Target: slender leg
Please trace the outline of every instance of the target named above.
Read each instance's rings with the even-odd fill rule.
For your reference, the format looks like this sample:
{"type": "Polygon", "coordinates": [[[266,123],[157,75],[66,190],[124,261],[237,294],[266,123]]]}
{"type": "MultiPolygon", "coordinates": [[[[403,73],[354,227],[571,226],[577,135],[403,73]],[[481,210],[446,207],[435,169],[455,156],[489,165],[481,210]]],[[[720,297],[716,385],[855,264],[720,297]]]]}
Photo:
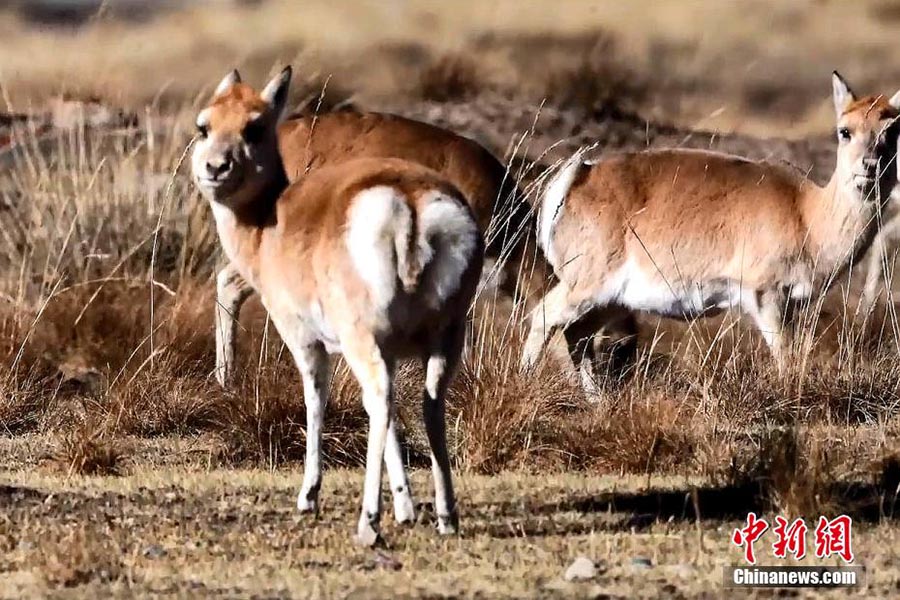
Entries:
{"type": "Polygon", "coordinates": [[[254,291],[233,266],[229,264],[222,268],[217,275],[217,298],[215,315],[216,341],[216,361],[215,376],[218,382],[226,389],[231,385],[234,373],[235,336],[237,331],[238,321],[241,306],[254,291]]]}
{"type": "Polygon", "coordinates": [[[366,470],[361,513],[357,530],[357,540],[360,544],[368,546],[374,545],[379,537],[381,502],[382,461],[384,460],[393,407],[392,399],[393,373],[393,365],[384,359],[372,335],[353,331],[353,335],[341,336],[345,359],[362,387],[363,403],[369,418],[369,430],[367,447],[366,470]]]}
{"type": "MultiPolygon", "coordinates": [[[[318,495],[321,485],[322,462],[321,453],[322,433],[331,375],[330,360],[322,344],[318,342],[305,342],[291,330],[276,323],[300,370],[304,387],[304,398],[307,414],[307,441],[303,483],[297,501],[299,512],[318,512],[318,495]]],[[[384,460],[387,467],[394,500],[395,519],[402,523],[415,521],[415,511],[407,475],[403,466],[401,451],[393,418],[389,427],[384,460]]]]}
{"type": "Polygon", "coordinates": [[[594,346],[595,335],[602,325],[599,317],[600,313],[599,308],[591,311],[580,319],[566,326],[563,333],[566,340],[569,355],[575,368],[580,374],[582,387],[587,396],[593,396],[599,391],[598,380],[598,369],[596,352],[594,346]]]}
{"type": "Polygon", "coordinates": [[[573,302],[569,296],[569,290],[565,284],[559,283],[549,291],[535,308],[532,313],[530,330],[526,340],[521,362],[521,369],[533,368],[546,342],[558,328],[566,326],[570,323],[579,319],[590,310],[591,306],[583,302],[579,303],[573,302]]]}
{"type": "Polygon", "coordinates": [[[881,293],[883,284],[883,268],[886,258],[886,240],[884,239],[887,231],[881,231],[876,236],[869,250],[868,261],[864,291],[863,292],[861,309],[864,315],[868,315],[876,304],[881,293]]]}
{"type": "Polygon", "coordinates": [[[887,302],[891,302],[890,278],[885,278],[886,273],[890,275],[896,255],[896,248],[897,240],[900,235],[900,213],[886,216],[884,224],[876,236],[869,251],[869,255],[866,278],[861,307],[865,315],[870,314],[882,293],[886,294],[887,302]]]}
{"type": "Polygon", "coordinates": [[[387,469],[389,484],[392,491],[395,520],[399,523],[413,523],[415,519],[415,508],[408,479],[403,462],[402,454],[396,429],[396,417],[392,415],[389,425],[384,457],[384,461],[387,469]]]}
{"type": "Polygon", "coordinates": [[[636,362],[638,350],[638,323],[633,313],[627,311],[623,311],[618,317],[608,323],[609,330],[619,334],[619,338],[609,343],[609,373],[616,378],[621,379],[628,376],[629,370],[636,362]]]}
{"type": "Polygon", "coordinates": [[[318,495],[321,487],[322,471],[321,445],[322,441],[322,430],[330,380],[330,363],[329,358],[322,344],[318,342],[307,344],[288,344],[302,376],[307,419],[307,439],[303,483],[297,499],[298,511],[318,513],[318,495]]]}
{"type": "Polygon", "coordinates": [[[435,490],[435,508],[438,520],[438,529],[440,534],[452,534],[458,530],[458,518],[452,480],[450,462],[447,447],[445,415],[445,397],[448,386],[458,364],[462,350],[465,330],[465,321],[453,325],[445,332],[445,336],[426,360],[426,372],[425,393],[423,401],[423,415],[431,452],[432,471],[435,490]]]}
{"type": "Polygon", "coordinates": [[[783,374],[786,370],[788,365],[788,356],[790,349],[790,327],[787,321],[786,307],[787,299],[783,292],[772,290],[757,293],[755,298],[748,300],[744,302],[744,310],[754,318],[756,325],[768,346],[772,354],[779,372],[783,374]]]}
{"type": "Polygon", "coordinates": [[[635,361],[637,353],[637,322],[631,313],[623,309],[611,308],[593,308],[580,318],[565,327],[564,332],[570,358],[581,376],[582,387],[589,397],[594,395],[599,391],[601,378],[622,379],[635,361]],[[595,341],[598,331],[604,339],[611,333],[620,335],[609,343],[603,339],[608,357],[606,373],[601,373],[600,365],[603,360],[596,354],[595,341]]]}

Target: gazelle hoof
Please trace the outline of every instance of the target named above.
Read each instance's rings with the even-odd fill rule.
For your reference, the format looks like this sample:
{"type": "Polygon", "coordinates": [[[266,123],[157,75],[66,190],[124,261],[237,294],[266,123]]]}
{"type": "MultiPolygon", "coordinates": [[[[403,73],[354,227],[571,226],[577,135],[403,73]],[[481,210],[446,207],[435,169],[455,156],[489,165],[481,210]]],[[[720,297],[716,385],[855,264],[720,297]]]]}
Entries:
{"type": "Polygon", "coordinates": [[[409,493],[407,493],[394,495],[394,514],[396,522],[402,524],[410,524],[415,522],[416,517],[416,513],[413,501],[409,493]]]}
{"type": "Polygon", "coordinates": [[[374,547],[381,541],[381,537],[378,531],[367,521],[360,523],[357,533],[355,537],[355,542],[359,545],[365,547],[374,547]]]}
{"type": "Polygon", "coordinates": [[[456,512],[443,516],[438,516],[437,525],[439,535],[454,535],[458,533],[459,525],[458,516],[456,512]]]}
{"type": "Polygon", "coordinates": [[[304,491],[301,491],[297,499],[297,508],[300,513],[310,513],[318,516],[318,502],[317,497],[313,494],[308,493],[304,491]]]}

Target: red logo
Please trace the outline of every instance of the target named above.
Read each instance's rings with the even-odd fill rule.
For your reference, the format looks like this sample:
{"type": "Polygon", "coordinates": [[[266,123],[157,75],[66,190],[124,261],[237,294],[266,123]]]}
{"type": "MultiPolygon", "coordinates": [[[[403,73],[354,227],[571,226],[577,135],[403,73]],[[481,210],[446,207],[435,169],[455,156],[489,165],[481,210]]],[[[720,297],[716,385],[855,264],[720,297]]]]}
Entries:
{"type": "Polygon", "coordinates": [[[774,555],[778,558],[785,558],[788,552],[794,555],[795,559],[802,559],[806,554],[806,539],[807,527],[803,519],[799,518],[789,525],[787,519],[781,516],[775,517],[776,526],[773,530],[777,538],[776,542],[773,545],[774,555]]]}
{"type": "Polygon", "coordinates": [[[739,547],[744,545],[745,559],[749,564],[756,564],[756,559],[754,553],[753,545],[769,527],[768,523],[762,519],[757,519],[755,513],[750,512],[747,517],[747,526],[741,529],[735,529],[732,538],[732,542],[739,547]]]}
{"type": "Polygon", "coordinates": [[[822,515],[815,530],[815,553],[817,558],[827,558],[835,554],[841,557],[845,562],[850,563],[855,559],[852,550],[852,519],[844,514],[830,521],[822,515]]]}
{"type": "MultiPolygon", "coordinates": [[[[848,563],[855,561],[852,549],[852,519],[844,514],[830,520],[820,515],[815,531],[815,556],[821,560],[836,555],[848,563]]],[[[775,516],[775,525],[772,530],[776,538],[772,546],[774,556],[783,560],[789,554],[799,561],[806,556],[806,539],[808,528],[802,517],[790,522],[782,516],[775,516]]],[[[744,549],[744,557],[747,563],[756,564],[754,545],[770,527],[768,523],[751,512],[747,516],[746,525],[733,531],[731,540],[733,544],[744,549]]]]}

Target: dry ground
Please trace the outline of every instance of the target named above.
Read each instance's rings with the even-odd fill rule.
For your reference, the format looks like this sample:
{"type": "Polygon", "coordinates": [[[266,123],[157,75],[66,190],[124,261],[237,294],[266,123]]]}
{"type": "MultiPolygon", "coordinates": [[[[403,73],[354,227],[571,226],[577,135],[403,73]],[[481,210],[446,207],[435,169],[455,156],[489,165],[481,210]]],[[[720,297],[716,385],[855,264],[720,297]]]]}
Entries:
{"type": "MultiPolygon", "coordinates": [[[[7,108],[0,129],[0,594],[42,596],[387,596],[401,594],[431,597],[720,595],[721,565],[737,562],[729,531],[749,510],[807,516],[847,512],[856,518],[856,556],[872,573],[866,595],[893,596],[896,589],[898,447],[900,392],[900,325],[892,304],[864,320],[857,314],[855,273],[843,279],[828,300],[805,315],[794,367],[782,378],[775,372],[753,329],[735,317],[689,324],[643,319],[642,357],[631,378],[586,399],[555,349],[532,374],[518,373],[524,308],[485,296],[477,308],[472,348],[450,393],[449,426],[464,520],[462,538],[437,539],[427,521],[408,531],[387,524],[388,547],[380,554],[351,547],[365,443],[365,416],[347,368],[337,365],[326,429],[325,509],[316,523],[292,511],[306,434],[297,373],[257,303],[247,306],[239,335],[241,375],[236,390],[225,394],[213,381],[213,274],[219,257],[208,208],[193,191],[182,163],[197,105],[225,70],[236,64],[255,82],[286,61],[300,68],[294,98],[298,110],[356,107],[389,110],[446,126],[476,138],[504,158],[525,183],[579,145],[599,142],[598,153],[675,145],[715,148],[789,165],[821,181],[829,176],[834,155],[828,75],[837,66],[863,91],[893,92],[900,84],[894,27],[900,16],[892,2],[603,2],[567,1],[565,11],[542,2],[370,3],[333,2],[213,4],[126,21],[107,14],[77,28],[28,24],[13,12],[0,12],[0,91],[7,108]],[[102,126],[86,127],[58,94],[95,95],[114,108],[102,126]],[[601,562],[603,573],[589,584],[565,584],[559,578],[566,564],[581,553],[601,562]],[[639,556],[651,559],[650,570],[631,564],[639,556]]],[[[419,500],[427,498],[426,458],[419,418],[421,370],[412,364],[402,368],[397,399],[419,500]]]]}
{"type": "MultiPolygon", "coordinates": [[[[739,551],[727,541],[748,506],[740,488],[712,488],[683,477],[507,473],[497,476],[464,475],[458,479],[463,523],[460,537],[442,538],[435,534],[427,501],[420,505],[420,522],[411,528],[385,523],[386,546],[372,551],[352,545],[348,534],[357,511],[360,470],[327,472],[323,489],[324,506],[318,519],[298,515],[293,509],[298,474],[288,470],[206,470],[199,455],[191,464],[135,468],[131,474],[115,478],[59,475],[42,468],[0,476],[0,543],[4,584],[0,597],[263,597],[332,598],[412,597],[543,598],[716,597],[721,591],[723,566],[737,563],[739,551]],[[599,566],[597,577],[585,582],[566,582],[561,575],[575,556],[587,556],[599,566]],[[694,505],[700,507],[701,519],[695,519],[694,505]],[[695,505],[690,490],[698,493],[695,505]]],[[[900,581],[893,550],[899,544],[895,526],[859,523],[854,530],[855,549],[871,572],[862,595],[894,596],[900,581]]],[[[203,453],[183,441],[158,443],[150,452],[203,453]]],[[[418,469],[411,477],[420,501],[427,499],[430,473],[418,469]]],[[[31,439],[36,448],[52,443],[46,439],[31,439]]]]}

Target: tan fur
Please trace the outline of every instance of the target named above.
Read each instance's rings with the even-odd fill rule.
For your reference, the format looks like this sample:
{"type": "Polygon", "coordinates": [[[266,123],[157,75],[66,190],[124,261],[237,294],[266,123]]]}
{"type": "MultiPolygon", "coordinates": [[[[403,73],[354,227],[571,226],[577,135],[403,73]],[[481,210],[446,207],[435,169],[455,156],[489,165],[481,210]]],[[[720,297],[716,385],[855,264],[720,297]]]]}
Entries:
{"type": "MultiPolygon", "coordinates": [[[[373,311],[369,292],[353,266],[346,249],[345,234],[352,202],[362,190],[378,186],[388,186],[400,190],[413,214],[420,213],[425,193],[437,189],[456,199],[463,208],[467,205],[460,193],[436,173],[421,166],[396,159],[357,159],[343,163],[320,167],[286,189],[278,200],[272,216],[244,215],[245,220],[228,229],[219,228],[225,253],[241,273],[265,299],[266,308],[273,312],[288,310],[295,305],[321,305],[324,316],[344,330],[338,334],[357,336],[372,325],[369,319],[373,311]]],[[[412,338],[425,336],[431,328],[439,331],[448,320],[464,318],[467,307],[443,313],[418,312],[414,301],[409,301],[409,311],[403,311],[403,321],[394,324],[410,334],[391,338],[382,350],[399,358],[421,350],[411,346],[412,338]]],[[[419,265],[413,272],[399,273],[406,287],[414,294],[422,270],[419,265]]],[[[473,292],[475,282],[467,281],[463,292],[473,292]]]]}
{"type": "MultiPolygon", "coordinates": [[[[341,352],[362,387],[362,400],[370,420],[363,503],[357,534],[359,541],[371,545],[377,540],[381,503],[381,462],[386,462],[398,522],[414,521],[414,509],[394,424],[393,381],[397,359],[411,356],[425,360],[426,382],[423,404],[425,427],[431,447],[439,531],[453,533],[457,521],[444,422],[444,396],[461,354],[466,319],[480,276],[484,244],[478,225],[461,192],[440,174],[419,164],[392,158],[355,158],[319,166],[289,185],[279,152],[276,130],[286,100],[291,71],[288,67],[259,93],[241,82],[236,71],[224,77],[211,104],[198,115],[200,138],[194,145],[192,167],[195,180],[212,207],[220,240],[234,270],[260,294],[272,320],[302,373],[307,411],[307,460],[297,508],[315,512],[321,481],[321,441],[329,368],[326,353],[341,352]]],[[[220,293],[232,291],[231,300],[240,303],[241,285],[219,274],[220,293]]]]}
{"type": "MultiPolygon", "coordinates": [[[[399,158],[425,166],[439,173],[460,190],[469,204],[486,239],[485,256],[500,266],[499,272],[485,270],[507,295],[525,297],[541,291],[550,271],[534,246],[532,212],[503,164],[478,143],[439,127],[393,115],[367,112],[342,111],[317,115],[293,116],[281,123],[278,129],[279,148],[289,181],[296,181],[321,167],[359,158],[399,158]]],[[[216,377],[226,387],[234,372],[234,336],[227,333],[233,331],[243,303],[249,296],[225,289],[220,293],[217,329],[217,360],[216,377]],[[228,337],[229,349],[223,346],[228,337]]],[[[239,84],[228,91],[222,103],[237,101],[247,93],[247,86],[239,84]]],[[[239,276],[231,266],[225,266],[221,278],[232,282],[232,288],[239,285],[239,276]]],[[[238,122],[229,126],[238,132],[246,123],[238,122]]]]}
{"type": "MultiPolygon", "coordinates": [[[[692,318],[731,306],[739,307],[753,316],[781,366],[785,361],[786,342],[783,336],[790,301],[805,300],[827,288],[842,271],[865,252],[877,230],[878,212],[897,176],[883,176],[881,188],[860,192],[855,174],[872,167],[876,154],[891,172],[896,141],[885,138],[885,129],[899,114],[882,96],[844,102],[842,95],[837,128],[847,128],[853,137],[839,147],[837,171],[825,187],[820,187],[786,167],[716,153],[681,149],[649,151],[608,157],[595,164],[570,164],[564,176],[572,179],[563,201],[542,209],[557,212],[543,220],[545,249],[560,283],[533,312],[532,325],[522,362],[526,367],[534,363],[547,336],[556,328],[595,318],[599,311],[610,311],[610,316],[642,309],[667,316],[692,318]]],[[[845,86],[836,74],[836,87],[845,86]]]]}
{"type": "MultiPolygon", "coordinates": [[[[287,119],[279,128],[279,147],[289,180],[293,182],[315,168],[356,158],[372,157],[399,158],[423,165],[438,172],[459,189],[470,205],[483,232],[487,232],[493,215],[500,209],[500,203],[510,201],[507,196],[517,193],[504,165],[478,143],[449,131],[424,123],[388,114],[343,111],[315,116],[298,116],[287,119]]],[[[497,243],[487,249],[488,256],[496,256],[502,251],[497,243]]]]}

